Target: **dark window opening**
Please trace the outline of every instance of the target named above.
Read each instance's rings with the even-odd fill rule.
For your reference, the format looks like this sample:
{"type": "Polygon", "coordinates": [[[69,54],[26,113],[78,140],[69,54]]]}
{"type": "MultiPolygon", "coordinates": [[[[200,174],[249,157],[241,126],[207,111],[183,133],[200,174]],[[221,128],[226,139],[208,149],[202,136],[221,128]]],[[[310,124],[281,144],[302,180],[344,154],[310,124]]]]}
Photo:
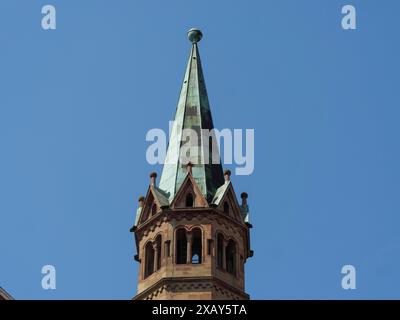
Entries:
{"type": "Polygon", "coordinates": [[[157,205],[154,203],[153,202],[152,209],[152,216],[156,214],[157,212],[157,205]]]}
{"type": "Polygon", "coordinates": [[[148,242],[145,248],[145,271],[144,278],[145,278],[151,275],[154,271],[154,251],[152,242],[148,242]]]}
{"type": "Polygon", "coordinates": [[[192,253],[191,262],[194,264],[200,264],[202,261],[202,237],[201,230],[197,228],[192,231],[192,250],[191,255],[192,253]]]}
{"type": "Polygon", "coordinates": [[[179,264],[185,264],[187,260],[187,245],[186,230],[182,229],[178,229],[176,233],[177,240],[176,241],[176,263],[179,264]]]}
{"type": "Polygon", "coordinates": [[[228,202],[224,202],[224,204],[223,209],[224,213],[229,215],[229,206],[228,202]]]}
{"type": "Polygon", "coordinates": [[[161,249],[162,239],[160,234],[159,237],[158,235],[156,239],[157,253],[157,269],[158,271],[161,267],[161,257],[162,257],[161,253],[161,249]]]}
{"type": "Polygon", "coordinates": [[[193,207],[194,201],[192,193],[188,193],[186,196],[186,207],[193,207]]]}

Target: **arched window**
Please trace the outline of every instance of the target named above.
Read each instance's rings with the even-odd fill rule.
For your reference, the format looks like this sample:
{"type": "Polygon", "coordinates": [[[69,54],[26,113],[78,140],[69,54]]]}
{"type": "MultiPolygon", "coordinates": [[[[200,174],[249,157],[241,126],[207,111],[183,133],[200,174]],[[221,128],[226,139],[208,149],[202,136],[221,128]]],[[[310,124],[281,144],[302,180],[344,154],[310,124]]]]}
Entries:
{"type": "Polygon", "coordinates": [[[186,207],[193,207],[194,201],[192,193],[188,193],[186,196],[186,207]]]}
{"type": "Polygon", "coordinates": [[[227,272],[233,275],[236,275],[236,246],[234,241],[230,239],[226,248],[226,268],[227,272]]]}
{"type": "Polygon", "coordinates": [[[187,260],[187,245],[186,230],[184,229],[178,229],[176,233],[176,263],[179,264],[185,264],[187,260]]]}
{"type": "Polygon", "coordinates": [[[223,210],[225,214],[229,215],[229,206],[228,202],[225,201],[224,203],[223,210]]]}
{"type": "Polygon", "coordinates": [[[223,268],[223,258],[224,242],[224,238],[222,234],[218,234],[217,239],[217,265],[222,268],[223,268]]]}
{"type": "Polygon", "coordinates": [[[201,229],[197,228],[194,228],[192,232],[192,236],[191,259],[191,263],[194,264],[200,264],[202,261],[202,234],[201,229]]]}
{"type": "Polygon", "coordinates": [[[161,235],[158,235],[156,239],[157,253],[157,269],[158,271],[161,267],[161,256],[162,258],[161,252],[162,248],[161,250],[162,239],[161,235]]]}
{"type": "Polygon", "coordinates": [[[145,278],[151,275],[154,271],[154,251],[152,242],[148,242],[146,245],[145,250],[145,263],[144,278],[145,278]]]}

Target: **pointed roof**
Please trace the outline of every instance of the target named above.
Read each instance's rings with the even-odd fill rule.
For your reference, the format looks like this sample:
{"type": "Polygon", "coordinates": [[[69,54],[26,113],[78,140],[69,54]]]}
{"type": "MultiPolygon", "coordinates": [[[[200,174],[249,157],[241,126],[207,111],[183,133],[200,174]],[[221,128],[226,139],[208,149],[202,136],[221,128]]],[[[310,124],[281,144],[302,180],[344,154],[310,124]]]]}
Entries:
{"type": "MultiPolygon", "coordinates": [[[[167,195],[170,201],[171,201],[180,187],[187,174],[186,164],[179,155],[183,154],[183,148],[187,149],[187,141],[185,129],[192,129],[197,135],[197,139],[190,138],[191,150],[195,151],[196,155],[190,154],[190,161],[193,165],[192,171],[192,175],[202,193],[210,203],[216,191],[224,182],[221,162],[212,164],[211,159],[220,159],[217,148],[208,146],[210,139],[202,135],[202,129],[206,129],[210,130],[214,128],[202,68],[198,46],[198,43],[202,37],[201,31],[197,29],[191,29],[188,33],[188,37],[192,44],[190,53],[176,111],[174,122],[172,127],[166,159],[163,169],[159,186],[167,195]]],[[[211,135],[215,138],[215,134],[211,135]]]]}
{"type": "Polygon", "coordinates": [[[177,191],[175,196],[172,202],[171,203],[171,208],[174,208],[183,207],[182,203],[185,203],[184,197],[187,193],[187,191],[191,189],[194,195],[194,206],[197,207],[209,207],[207,200],[202,193],[194,179],[191,173],[187,173],[187,174],[181,186],[177,191]]]}
{"type": "Polygon", "coordinates": [[[150,201],[150,206],[153,201],[157,203],[157,205],[161,208],[169,207],[169,201],[164,191],[154,185],[150,185],[147,192],[146,197],[140,197],[139,200],[139,207],[137,208],[135,222],[134,226],[138,226],[140,222],[141,218],[142,212],[145,212],[147,208],[148,210],[149,203],[150,201]],[[148,196],[151,195],[152,197],[148,196]]]}

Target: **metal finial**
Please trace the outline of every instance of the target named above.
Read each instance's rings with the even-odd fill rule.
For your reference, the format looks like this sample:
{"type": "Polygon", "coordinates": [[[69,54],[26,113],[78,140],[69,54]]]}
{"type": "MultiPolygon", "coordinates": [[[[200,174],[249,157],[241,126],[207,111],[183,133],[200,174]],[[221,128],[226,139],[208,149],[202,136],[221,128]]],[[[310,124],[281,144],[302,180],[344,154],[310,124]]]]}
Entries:
{"type": "Polygon", "coordinates": [[[201,31],[200,30],[196,28],[193,28],[188,31],[188,38],[192,43],[196,43],[200,41],[201,40],[203,35],[201,31]]]}

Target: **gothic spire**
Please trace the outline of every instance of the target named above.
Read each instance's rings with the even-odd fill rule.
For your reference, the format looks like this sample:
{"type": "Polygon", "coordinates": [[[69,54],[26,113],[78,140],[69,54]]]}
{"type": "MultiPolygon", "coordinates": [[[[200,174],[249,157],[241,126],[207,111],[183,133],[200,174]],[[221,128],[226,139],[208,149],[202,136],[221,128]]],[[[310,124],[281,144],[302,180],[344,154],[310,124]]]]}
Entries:
{"type": "MultiPolygon", "coordinates": [[[[190,161],[192,165],[191,173],[200,190],[210,203],[218,187],[224,184],[223,171],[217,146],[215,144],[215,140],[204,135],[204,129],[210,130],[214,128],[202,68],[198,46],[198,43],[202,37],[201,31],[197,29],[190,29],[188,33],[188,37],[192,45],[181,90],[174,121],[171,132],[166,159],[161,177],[159,188],[163,190],[171,201],[188,173],[185,161],[181,156],[182,154],[190,156],[190,161]],[[194,132],[198,138],[193,140],[193,136],[188,137],[187,132],[194,132]],[[186,150],[190,143],[190,150],[189,154],[182,150],[186,150]],[[190,129],[193,131],[188,131],[184,129],[190,129]]],[[[212,132],[212,137],[216,137],[212,132]]]]}

